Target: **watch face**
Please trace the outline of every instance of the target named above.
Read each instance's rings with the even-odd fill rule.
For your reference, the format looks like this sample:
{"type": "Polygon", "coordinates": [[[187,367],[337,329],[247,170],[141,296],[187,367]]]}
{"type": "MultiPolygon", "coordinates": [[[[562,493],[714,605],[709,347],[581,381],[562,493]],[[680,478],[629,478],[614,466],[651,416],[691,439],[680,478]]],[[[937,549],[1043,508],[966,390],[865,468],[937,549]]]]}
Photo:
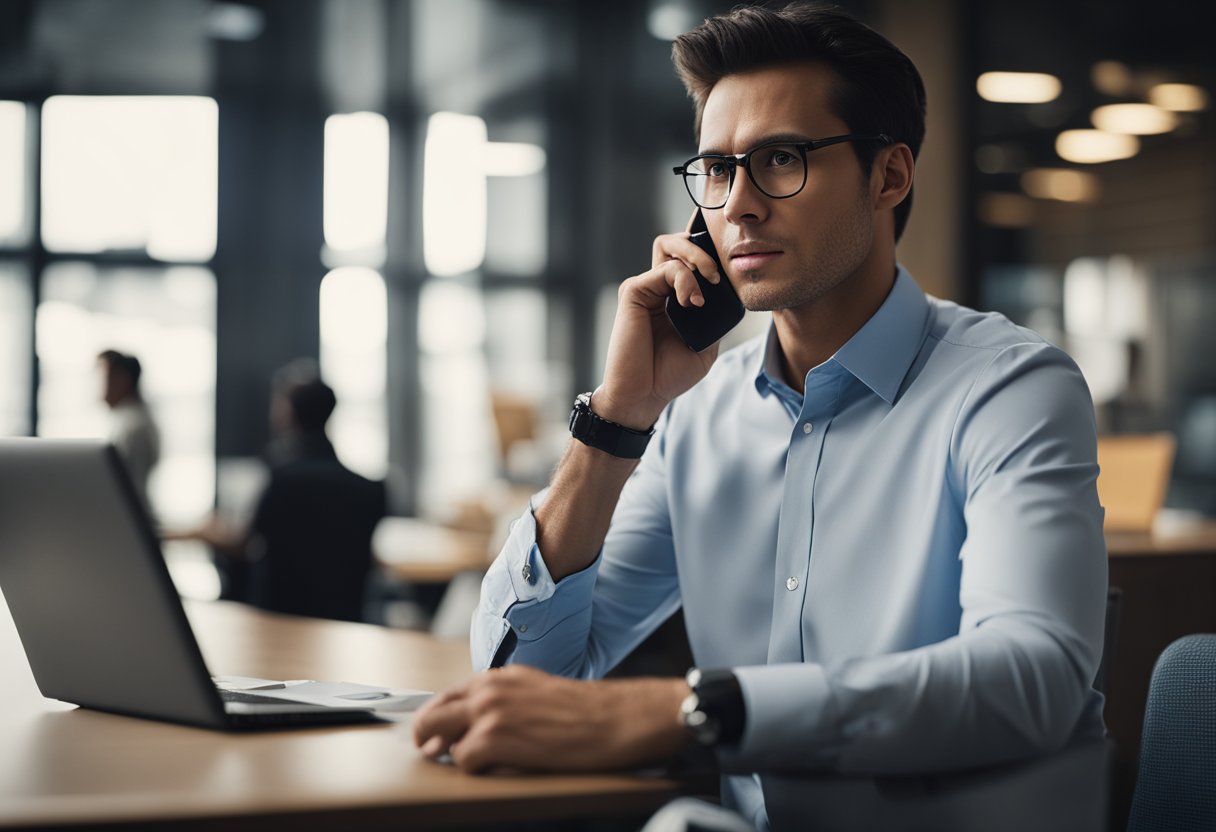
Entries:
{"type": "Polygon", "coordinates": [[[683,724],[690,735],[699,742],[706,745],[731,744],[738,742],[742,736],[745,718],[745,707],[739,682],[733,671],[729,669],[702,669],[693,667],[687,674],[685,680],[692,690],[681,706],[683,724]]]}
{"type": "Polygon", "coordinates": [[[681,707],[683,724],[686,730],[693,739],[700,744],[710,746],[717,742],[720,731],[720,727],[717,720],[711,718],[700,706],[700,702],[696,693],[692,693],[683,700],[681,707]]]}
{"type": "Polygon", "coordinates": [[[577,403],[571,414],[570,425],[570,431],[577,438],[582,438],[586,435],[591,425],[592,413],[580,399],[577,403]]]}

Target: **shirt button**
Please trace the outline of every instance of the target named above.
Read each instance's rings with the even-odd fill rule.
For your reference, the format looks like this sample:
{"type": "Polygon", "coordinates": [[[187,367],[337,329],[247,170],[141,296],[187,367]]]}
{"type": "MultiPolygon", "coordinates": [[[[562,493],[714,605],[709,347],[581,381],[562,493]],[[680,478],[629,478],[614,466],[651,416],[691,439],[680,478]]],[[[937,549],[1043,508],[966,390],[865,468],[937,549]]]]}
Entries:
{"type": "Polygon", "coordinates": [[[787,590],[792,591],[796,590],[798,586],[798,580],[792,576],[787,579],[786,584],[787,590]]]}
{"type": "Polygon", "coordinates": [[[804,434],[810,434],[813,429],[813,425],[809,422],[805,422],[803,425],[803,430],[804,434]]]}
{"type": "Polygon", "coordinates": [[[525,624],[520,624],[522,625],[519,625],[518,629],[520,633],[526,633],[529,627],[525,624]]]}

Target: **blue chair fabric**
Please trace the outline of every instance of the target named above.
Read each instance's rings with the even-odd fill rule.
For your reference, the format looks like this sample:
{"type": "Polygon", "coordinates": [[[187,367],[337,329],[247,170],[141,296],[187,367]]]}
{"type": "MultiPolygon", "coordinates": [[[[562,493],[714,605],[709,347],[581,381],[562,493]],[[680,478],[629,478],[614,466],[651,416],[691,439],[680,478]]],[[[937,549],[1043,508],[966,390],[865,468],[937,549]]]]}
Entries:
{"type": "Polygon", "coordinates": [[[1182,637],[1165,649],[1158,660],[1152,674],[1143,730],[1138,774],[1127,832],[1213,832],[1216,828],[1216,634],[1200,634],[1182,637]]]}

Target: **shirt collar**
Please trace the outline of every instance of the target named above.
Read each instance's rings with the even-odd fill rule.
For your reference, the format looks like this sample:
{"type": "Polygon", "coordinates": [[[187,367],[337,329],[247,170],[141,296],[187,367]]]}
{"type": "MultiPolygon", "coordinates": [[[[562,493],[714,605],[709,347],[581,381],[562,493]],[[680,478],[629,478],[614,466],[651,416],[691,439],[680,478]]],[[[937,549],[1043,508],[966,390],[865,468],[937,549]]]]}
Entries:
{"type": "MultiPolygon", "coordinates": [[[[893,404],[899,388],[923,342],[929,303],[924,293],[904,267],[900,264],[892,289],[878,310],[836,353],[831,360],[845,369],[889,404],[893,404]]],[[[780,366],[775,324],[771,324],[764,349],[760,353],[755,382],[757,391],[764,397],[784,385],[780,366]]]]}

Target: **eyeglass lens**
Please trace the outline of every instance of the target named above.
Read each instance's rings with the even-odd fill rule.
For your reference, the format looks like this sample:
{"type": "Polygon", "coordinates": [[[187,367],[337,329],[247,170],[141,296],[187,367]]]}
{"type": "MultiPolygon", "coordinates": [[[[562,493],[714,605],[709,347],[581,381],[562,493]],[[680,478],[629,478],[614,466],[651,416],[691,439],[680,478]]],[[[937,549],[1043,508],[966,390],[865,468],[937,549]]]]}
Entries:
{"type": "MultiPolygon", "coordinates": [[[[781,198],[794,195],[804,186],[806,174],[805,154],[795,145],[768,145],[753,150],[746,160],[747,171],[756,187],[771,198],[781,198]]],[[[690,195],[702,208],[720,208],[726,203],[733,177],[731,167],[743,166],[743,162],[732,164],[721,156],[702,156],[689,163],[684,176],[690,195]]]]}

